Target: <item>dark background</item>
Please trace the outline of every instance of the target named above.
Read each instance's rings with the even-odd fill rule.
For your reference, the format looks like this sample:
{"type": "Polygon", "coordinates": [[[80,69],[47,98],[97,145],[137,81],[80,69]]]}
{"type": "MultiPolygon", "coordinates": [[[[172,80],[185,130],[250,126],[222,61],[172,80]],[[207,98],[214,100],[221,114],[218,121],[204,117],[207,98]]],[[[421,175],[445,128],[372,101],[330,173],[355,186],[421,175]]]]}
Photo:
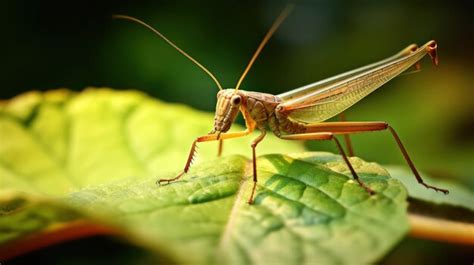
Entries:
{"type": "MultiPolygon", "coordinates": [[[[0,99],[7,99],[26,91],[67,88],[79,91],[89,86],[104,86],[119,89],[137,89],[162,100],[186,104],[205,111],[213,111],[217,89],[212,80],[199,69],[157,37],[140,26],[124,21],[111,19],[111,14],[125,14],[137,17],[154,26],[212,71],[224,87],[233,87],[263,36],[286,2],[280,1],[113,1],[4,1],[0,4],[1,26],[1,80],[0,99]]],[[[396,128],[418,167],[437,177],[460,181],[472,189],[474,185],[474,64],[474,21],[471,1],[368,1],[348,3],[340,1],[296,1],[296,7],[266,47],[243,83],[242,89],[277,94],[388,57],[412,43],[422,44],[434,38],[438,43],[440,66],[435,68],[428,59],[423,60],[421,72],[398,77],[350,109],[346,114],[350,120],[386,120],[396,128]]],[[[403,160],[391,138],[385,132],[353,136],[356,154],[367,160],[388,164],[401,164],[403,160]]],[[[410,246],[421,249],[425,243],[403,243],[397,250],[409,256],[410,246]]],[[[308,147],[315,150],[331,150],[332,146],[321,143],[309,143],[308,147]]],[[[433,245],[428,253],[444,249],[443,245],[433,245]]]]}
{"type": "MultiPolygon", "coordinates": [[[[215,85],[198,69],[162,41],[139,26],[128,22],[112,20],[111,14],[126,14],[140,18],[157,28],[213,71],[224,86],[233,87],[257,45],[286,2],[282,1],[179,1],[6,1],[2,17],[7,20],[2,24],[2,73],[3,88],[0,97],[8,98],[26,90],[37,89],[43,90],[64,87],[79,90],[89,86],[105,86],[140,89],[162,99],[190,104],[202,109],[213,110],[215,85]],[[196,92],[200,97],[189,97],[196,92]]],[[[472,69],[474,38],[472,12],[469,2],[397,1],[369,1],[351,4],[335,1],[328,3],[314,3],[310,1],[298,1],[295,9],[264,50],[244,85],[247,89],[275,93],[283,92],[388,56],[411,43],[422,44],[431,39],[438,40],[441,64],[455,64],[472,69]]]]}

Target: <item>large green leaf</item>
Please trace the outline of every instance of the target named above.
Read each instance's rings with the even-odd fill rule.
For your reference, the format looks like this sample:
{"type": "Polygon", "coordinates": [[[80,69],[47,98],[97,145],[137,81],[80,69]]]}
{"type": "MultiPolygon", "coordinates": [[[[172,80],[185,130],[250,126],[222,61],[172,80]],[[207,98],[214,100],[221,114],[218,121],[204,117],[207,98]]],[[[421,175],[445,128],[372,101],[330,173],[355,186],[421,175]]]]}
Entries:
{"type": "MultiPolygon", "coordinates": [[[[291,155],[265,155],[258,158],[259,183],[254,205],[248,205],[246,201],[251,190],[251,164],[246,156],[234,155],[199,163],[180,181],[160,187],[155,186],[156,178],[174,177],[186,159],[186,153],[193,138],[208,131],[212,125],[212,115],[194,111],[186,107],[161,103],[136,92],[118,92],[103,89],[88,91],[75,95],[65,91],[27,94],[1,105],[0,115],[0,137],[2,141],[0,149],[0,243],[7,249],[20,248],[25,240],[39,240],[50,237],[55,230],[72,227],[79,222],[104,225],[131,242],[170,262],[201,264],[275,264],[341,264],[368,263],[376,261],[401,239],[408,229],[406,210],[406,192],[400,182],[389,177],[387,172],[377,165],[353,158],[353,162],[364,181],[378,192],[371,197],[346,174],[338,173],[336,169],[346,167],[341,160],[332,158],[331,166],[325,163],[328,153],[303,153],[300,144],[267,138],[259,148],[259,153],[296,153],[291,155]]],[[[248,139],[226,141],[227,153],[249,154],[248,139]]],[[[199,155],[208,158],[216,155],[216,144],[202,144],[199,155]]]]}

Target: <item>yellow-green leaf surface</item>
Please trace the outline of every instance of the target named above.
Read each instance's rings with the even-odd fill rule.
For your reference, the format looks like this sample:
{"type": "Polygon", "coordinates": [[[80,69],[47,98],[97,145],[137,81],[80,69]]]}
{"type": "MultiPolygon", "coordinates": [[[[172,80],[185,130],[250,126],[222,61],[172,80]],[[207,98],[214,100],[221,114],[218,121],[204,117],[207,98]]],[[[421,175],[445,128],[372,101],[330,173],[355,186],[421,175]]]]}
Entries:
{"type": "Polygon", "coordinates": [[[185,161],[190,144],[195,137],[206,133],[212,126],[213,115],[196,111],[184,106],[163,103],[136,92],[121,92],[105,89],[90,89],[77,95],[64,90],[42,93],[32,92],[2,103],[0,111],[0,247],[23,246],[18,243],[33,237],[40,238],[56,230],[81,221],[112,227],[123,238],[143,248],[163,261],[190,264],[359,264],[375,262],[391,249],[407,232],[406,192],[402,185],[378,165],[353,158],[352,161],[365,182],[377,191],[376,195],[370,196],[347,174],[340,173],[345,166],[339,158],[327,153],[304,153],[300,144],[268,137],[259,148],[259,154],[272,153],[283,153],[288,155],[266,154],[258,158],[259,183],[254,206],[245,203],[252,189],[249,138],[226,141],[224,158],[215,158],[217,144],[204,142],[199,150],[201,161],[178,182],[159,187],[155,183],[156,179],[174,177],[185,161]]]}

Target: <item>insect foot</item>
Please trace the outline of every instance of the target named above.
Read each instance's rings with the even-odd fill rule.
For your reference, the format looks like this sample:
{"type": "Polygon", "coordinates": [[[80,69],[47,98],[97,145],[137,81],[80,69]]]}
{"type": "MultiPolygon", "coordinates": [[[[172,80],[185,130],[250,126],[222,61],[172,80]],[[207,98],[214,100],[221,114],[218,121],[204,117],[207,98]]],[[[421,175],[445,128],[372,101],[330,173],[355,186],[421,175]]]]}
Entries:
{"type": "Polygon", "coordinates": [[[169,184],[169,183],[174,181],[180,178],[185,172],[183,171],[174,178],[166,179],[160,179],[156,181],[156,184],[160,186],[164,184],[161,183],[165,183],[165,185],[169,184]]]}
{"type": "Polygon", "coordinates": [[[428,184],[422,182],[421,184],[426,187],[426,188],[435,190],[437,193],[438,191],[444,193],[445,195],[449,194],[449,190],[435,187],[428,184]]]}

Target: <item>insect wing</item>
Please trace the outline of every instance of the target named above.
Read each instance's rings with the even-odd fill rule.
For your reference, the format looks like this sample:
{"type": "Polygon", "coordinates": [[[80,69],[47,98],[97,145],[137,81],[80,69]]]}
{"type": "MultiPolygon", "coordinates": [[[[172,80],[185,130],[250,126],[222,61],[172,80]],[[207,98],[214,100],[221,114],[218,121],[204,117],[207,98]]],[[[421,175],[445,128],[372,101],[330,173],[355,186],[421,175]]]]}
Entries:
{"type": "Polygon", "coordinates": [[[340,78],[316,90],[312,90],[307,93],[300,93],[300,96],[285,101],[281,104],[283,111],[287,113],[289,118],[306,123],[314,123],[326,120],[340,113],[350,107],[375,90],[410,67],[421,59],[428,53],[432,47],[434,42],[429,42],[412,53],[393,60],[384,59],[383,63],[375,63],[376,67],[365,67],[366,70],[362,70],[351,74],[346,78],[340,78]]]}
{"type": "Polygon", "coordinates": [[[418,49],[418,46],[415,44],[411,44],[401,51],[393,56],[375,63],[368,65],[349,71],[343,73],[305,86],[295,89],[289,91],[278,95],[277,96],[283,100],[288,100],[299,97],[303,96],[310,93],[324,88],[330,85],[351,77],[359,74],[366,71],[387,63],[401,58],[410,54],[418,49]]]}

